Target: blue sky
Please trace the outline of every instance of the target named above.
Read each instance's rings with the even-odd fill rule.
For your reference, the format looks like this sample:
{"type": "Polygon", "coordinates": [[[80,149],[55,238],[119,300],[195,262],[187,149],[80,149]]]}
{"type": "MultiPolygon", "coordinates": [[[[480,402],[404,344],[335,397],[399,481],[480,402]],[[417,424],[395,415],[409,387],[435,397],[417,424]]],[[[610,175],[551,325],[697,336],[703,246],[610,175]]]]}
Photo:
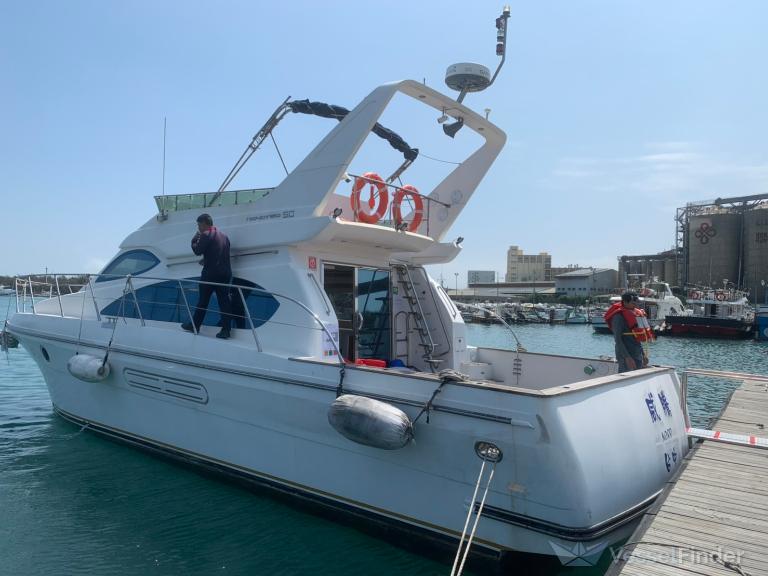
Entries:
{"type": "MultiPolygon", "coordinates": [[[[116,251],[121,239],[155,213],[153,195],[161,193],[163,117],[168,121],[166,192],[170,194],[215,190],[255,131],[287,95],[352,107],[379,83],[406,78],[422,80],[444,92],[444,69],[453,62],[474,61],[496,68],[494,21],[503,3],[486,1],[292,2],[5,1],[0,4],[0,199],[5,222],[0,254],[0,273],[97,271],[116,251]]],[[[456,271],[465,284],[467,268],[503,271],[507,246],[514,244],[529,252],[550,251],[554,265],[578,264],[615,267],[618,254],[664,251],[674,243],[674,209],[686,202],[725,196],[768,192],[768,81],[765,70],[768,53],[768,1],[562,0],[511,3],[508,60],[496,83],[487,92],[468,96],[465,103],[477,110],[491,109],[491,119],[508,134],[508,144],[450,234],[465,237],[463,254],[453,263],[432,271],[452,285],[456,271]]],[[[304,133],[299,117],[276,135],[290,166],[299,162],[310,140],[333,125],[315,118],[304,133]]],[[[244,188],[278,184],[283,173],[271,147],[265,147],[234,186],[244,188]]],[[[456,160],[437,126],[426,139],[410,131],[410,117],[388,119],[388,125],[427,155],[456,160]]],[[[416,176],[446,167],[422,158],[416,176]]],[[[462,131],[457,139],[460,149],[472,135],[462,131]]]]}

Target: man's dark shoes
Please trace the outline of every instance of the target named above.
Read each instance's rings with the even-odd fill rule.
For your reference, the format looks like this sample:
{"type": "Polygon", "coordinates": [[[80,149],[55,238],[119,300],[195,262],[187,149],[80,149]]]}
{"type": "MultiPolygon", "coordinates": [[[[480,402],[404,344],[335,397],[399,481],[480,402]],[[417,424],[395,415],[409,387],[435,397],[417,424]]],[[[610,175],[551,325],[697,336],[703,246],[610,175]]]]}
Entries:
{"type": "Polygon", "coordinates": [[[222,339],[226,339],[230,338],[231,334],[229,329],[223,329],[215,335],[217,336],[215,337],[222,339]]]}
{"type": "Polygon", "coordinates": [[[181,327],[184,331],[190,332],[194,332],[193,325],[193,324],[188,322],[182,324],[181,327]]]}

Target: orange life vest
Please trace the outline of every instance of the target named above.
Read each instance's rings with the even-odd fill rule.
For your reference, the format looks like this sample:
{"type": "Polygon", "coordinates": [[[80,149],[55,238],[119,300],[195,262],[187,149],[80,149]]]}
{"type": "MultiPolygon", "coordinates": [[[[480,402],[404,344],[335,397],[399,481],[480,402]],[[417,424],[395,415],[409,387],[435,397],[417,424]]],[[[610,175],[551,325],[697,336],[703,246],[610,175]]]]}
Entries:
{"type": "Polygon", "coordinates": [[[626,335],[631,335],[640,343],[654,340],[655,337],[646,316],[645,311],[637,307],[632,310],[625,308],[621,302],[616,302],[605,313],[604,318],[609,329],[612,331],[612,326],[611,321],[616,314],[621,313],[628,327],[629,331],[626,335]]]}

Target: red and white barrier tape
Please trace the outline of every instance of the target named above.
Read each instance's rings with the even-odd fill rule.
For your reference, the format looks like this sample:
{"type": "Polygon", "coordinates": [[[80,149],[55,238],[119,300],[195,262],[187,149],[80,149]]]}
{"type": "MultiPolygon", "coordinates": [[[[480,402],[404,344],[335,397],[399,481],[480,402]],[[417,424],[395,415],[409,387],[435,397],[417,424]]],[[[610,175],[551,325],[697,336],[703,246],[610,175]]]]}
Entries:
{"type": "Polygon", "coordinates": [[[768,449],[768,438],[755,436],[730,433],[689,427],[685,429],[688,436],[725,443],[739,445],[755,447],[768,449]]]}

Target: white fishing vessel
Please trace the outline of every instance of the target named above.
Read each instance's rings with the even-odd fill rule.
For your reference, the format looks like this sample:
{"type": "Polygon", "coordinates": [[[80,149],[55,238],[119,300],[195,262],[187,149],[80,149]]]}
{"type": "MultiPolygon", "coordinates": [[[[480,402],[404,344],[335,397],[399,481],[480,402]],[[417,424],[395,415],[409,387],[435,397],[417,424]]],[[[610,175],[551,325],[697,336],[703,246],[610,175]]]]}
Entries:
{"type": "Polygon", "coordinates": [[[15,293],[15,289],[1,285],[0,286],[0,296],[7,296],[11,295],[15,293]]]}
{"type": "MultiPolygon", "coordinates": [[[[56,289],[57,275],[47,277],[52,298],[39,299],[35,279],[17,281],[17,310],[7,327],[36,361],[46,381],[55,411],[65,418],[111,438],[339,511],[341,517],[361,518],[437,544],[456,546],[469,515],[479,513],[472,553],[498,558],[512,551],[551,555],[579,546],[598,551],[628,535],[678,467],[688,447],[677,376],[672,368],[654,367],[619,375],[612,361],[468,346],[462,315],[423,266],[451,261],[461,251],[461,242],[445,238],[504,145],[505,133],[463,104],[413,80],[378,86],[349,113],[330,107],[340,122],[276,188],[232,191],[223,188],[215,193],[157,197],[158,211],[124,240],[115,258],[80,291],[70,295],[56,289]],[[397,175],[416,159],[415,150],[377,123],[393,96],[408,97],[481,137],[482,145],[432,189],[419,192],[352,169],[355,155],[373,129],[407,156],[397,175]],[[197,333],[183,332],[179,324],[190,320],[197,298],[200,268],[188,245],[198,215],[204,211],[230,236],[233,249],[232,300],[240,305],[231,340],[216,339],[216,315],[197,333]],[[376,189],[370,198],[361,197],[371,184],[376,189]],[[404,198],[414,203],[407,215],[404,198]]],[[[316,108],[316,103],[286,100],[248,146],[253,151],[285,114],[316,108]]]]}

